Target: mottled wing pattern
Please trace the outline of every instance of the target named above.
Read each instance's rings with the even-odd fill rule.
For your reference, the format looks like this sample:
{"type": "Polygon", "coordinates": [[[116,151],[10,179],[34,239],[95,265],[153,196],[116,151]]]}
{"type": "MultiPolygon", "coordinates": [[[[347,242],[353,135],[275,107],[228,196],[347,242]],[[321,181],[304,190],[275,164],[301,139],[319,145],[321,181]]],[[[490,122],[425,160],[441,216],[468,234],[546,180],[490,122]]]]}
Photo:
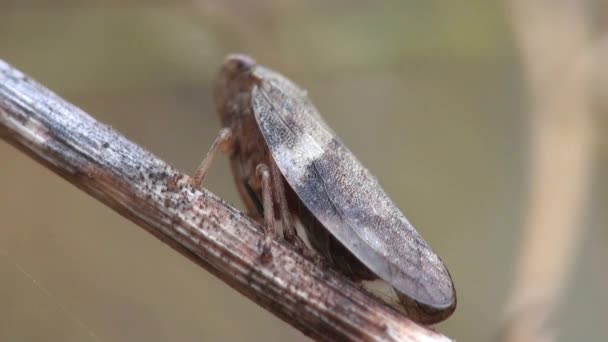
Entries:
{"type": "Polygon", "coordinates": [[[304,92],[283,76],[257,65],[253,74],[262,81],[253,88],[252,103],[256,119],[262,133],[279,168],[300,199],[322,224],[348,249],[376,274],[404,294],[418,302],[437,308],[446,307],[452,304],[454,294],[451,279],[442,262],[388,197],[376,179],[337,138],[321,117],[304,92]]]}

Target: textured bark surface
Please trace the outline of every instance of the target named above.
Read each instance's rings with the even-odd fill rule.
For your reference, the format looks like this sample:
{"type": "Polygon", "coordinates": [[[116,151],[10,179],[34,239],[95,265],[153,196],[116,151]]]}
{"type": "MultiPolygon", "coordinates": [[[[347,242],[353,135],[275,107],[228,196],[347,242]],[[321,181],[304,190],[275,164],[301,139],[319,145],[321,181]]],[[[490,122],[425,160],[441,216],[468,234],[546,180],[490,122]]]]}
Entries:
{"type": "Polygon", "coordinates": [[[394,310],[371,297],[336,273],[313,264],[282,244],[273,241],[272,250],[273,259],[268,263],[260,263],[258,246],[262,236],[260,227],[242,213],[207,191],[198,191],[188,184],[189,177],[181,173],[107,126],[99,122],[0,60],[0,137],[157,237],[182,254],[214,274],[235,289],[304,333],[318,340],[449,341],[446,337],[414,323],[394,310]]]}

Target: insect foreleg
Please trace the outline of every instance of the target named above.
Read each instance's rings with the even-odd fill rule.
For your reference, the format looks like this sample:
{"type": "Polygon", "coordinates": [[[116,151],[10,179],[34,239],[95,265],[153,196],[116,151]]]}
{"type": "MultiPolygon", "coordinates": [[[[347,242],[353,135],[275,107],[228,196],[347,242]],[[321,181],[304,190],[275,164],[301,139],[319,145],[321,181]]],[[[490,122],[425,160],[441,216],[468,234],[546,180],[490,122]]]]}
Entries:
{"type": "Polygon", "coordinates": [[[264,164],[259,164],[256,168],[256,172],[261,179],[262,187],[262,197],[264,216],[265,236],[262,242],[262,252],[261,257],[264,262],[268,261],[272,258],[271,251],[271,244],[276,234],[276,226],[272,196],[271,174],[268,167],[264,164]]]}
{"type": "Polygon", "coordinates": [[[200,187],[216,155],[218,150],[225,154],[229,154],[233,149],[232,133],[230,128],[222,128],[213,143],[211,147],[206,156],[197,169],[194,176],[191,180],[191,184],[196,188],[200,187]]]}

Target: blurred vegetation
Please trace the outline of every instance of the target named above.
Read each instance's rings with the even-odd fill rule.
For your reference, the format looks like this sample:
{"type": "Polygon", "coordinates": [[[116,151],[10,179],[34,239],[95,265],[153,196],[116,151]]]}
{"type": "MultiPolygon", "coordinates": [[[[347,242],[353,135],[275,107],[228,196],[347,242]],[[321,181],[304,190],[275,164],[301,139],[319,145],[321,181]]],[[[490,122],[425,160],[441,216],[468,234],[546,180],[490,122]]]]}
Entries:
{"type": "MultiPolygon", "coordinates": [[[[282,72],[304,87],[332,127],[380,180],[391,196],[448,265],[457,287],[459,306],[454,316],[438,327],[444,334],[461,341],[487,341],[498,333],[515,257],[526,188],[527,106],[526,93],[504,3],[478,0],[464,2],[426,1],[243,1],[40,1],[0,0],[0,57],[187,173],[194,169],[205,154],[219,128],[211,97],[212,80],[225,54],[235,52],[249,53],[262,63],[282,72]]],[[[5,144],[0,145],[0,213],[4,219],[0,233],[0,341],[94,341],[91,332],[103,341],[129,341],[306,340],[303,335],[259,308],[140,229],[77,190],[5,144]]],[[[586,219],[588,235],[559,319],[561,341],[571,341],[582,335],[589,340],[608,340],[603,308],[608,306],[608,278],[603,265],[607,257],[608,183],[604,175],[608,169],[607,119],[601,116],[597,173],[586,219]]],[[[209,189],[240,207],[225,160],[220,158],[207,181],[209,189]]],[[[606,5],[598,0],[593,4],[599,28],[605,20],[606,5]]]]}

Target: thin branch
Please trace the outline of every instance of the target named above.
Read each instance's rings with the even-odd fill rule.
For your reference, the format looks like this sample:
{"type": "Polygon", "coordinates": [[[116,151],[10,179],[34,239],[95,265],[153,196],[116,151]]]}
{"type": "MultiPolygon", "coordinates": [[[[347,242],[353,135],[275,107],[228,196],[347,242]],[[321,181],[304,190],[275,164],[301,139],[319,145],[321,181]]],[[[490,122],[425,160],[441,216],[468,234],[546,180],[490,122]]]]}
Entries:
{"type": "Polygon", "coordinates": [[[318,340],[389,341],[450,341],[447,337],[414,323],[386,305],[373,298],[333,271],[317,266],[305,259],[283,244],[272,242],[272,260],[265,264],[260,263],[258,245],[261,238],[261,228],[241,212],[228,205],[211,192],[194,190],[188,183],[189,178],[107,126],[99,122],[0,60],[0,137],[16,147],[70,182],[137,224],[221,279],[235,289],[304,333],[318,340]]]}
{"type": "Polygon", "coordinates": [[[555,339],[558,326],[552,324],[580,246],[580,238],[584,232],[582,216],[590,182],[593,159],[593,117],[591,99],[591,70],[593,58],[590,54],[591,49],[590,19],[585,13],[587,1],[561,1],[511,0],[513,26],[522,55],[528,83],[531,102],[530,121],[531,146],[530,159],[528,206],[522,233],[521,251],[512,293],[507,306],[507,325],[504,337],[504,341],[551,341],[555,339]]]}

